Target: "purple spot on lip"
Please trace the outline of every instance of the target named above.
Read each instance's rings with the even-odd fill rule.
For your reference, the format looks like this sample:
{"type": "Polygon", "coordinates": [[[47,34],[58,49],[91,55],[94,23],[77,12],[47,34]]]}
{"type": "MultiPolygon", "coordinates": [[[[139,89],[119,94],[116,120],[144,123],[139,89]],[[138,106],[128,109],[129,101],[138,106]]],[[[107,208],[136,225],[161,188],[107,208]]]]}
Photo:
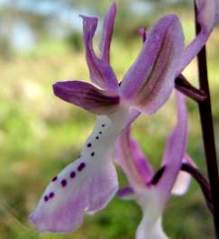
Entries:
{"type": "Polygon", "coordinates": [[[67,184],[67,180],[65,179],[64,178],[61,182],[62,187],[65,187],[67,184]]]}
{"type": "Polygon", "coordinates": [[[95,154],[95,152],[92,152],[91,154],[92,158],[95,154]]]}
{"type": "Polygon", "coordinates": [[[105,127],[105,124],[102,124],[102,127],[105,127]]]}
{"type": "Polygon", "coordinates": [[[57,176],[55,176],[52,180],[54,183],[57,179],[57,176]]]}
{"type": "Polygon", "coordinates": [[[44,200],[46,203],[49,199],[48,196],[44,196],[44,200]]]}
{"type": "Polygon", "coordinates": [[[54,197],[55,196],[54,192],[51,192],[49,195],[49,197],[50,199],[54,197]]]}
{"type": "Polygon", "coordinates": [[[73,178],[77,175],[76,174],[73,170],[70,174],[70,177],[73,178]]]}
{"type": "Polygon", "coordinates": [[[99,136],[96,136],[97,141],[99,138],[99,136]]]}
{"type": "Polygon", "coordinates": [[[87,147],[91,147],[92,145],[93,144],[89,143],[88,142],[87,147]]]}
{"type": "Polygon", "coordinates": [[[86,164],[83,162],[78,166],[77,170],[80,171],[81,171],[85,168],[86,164]]]}

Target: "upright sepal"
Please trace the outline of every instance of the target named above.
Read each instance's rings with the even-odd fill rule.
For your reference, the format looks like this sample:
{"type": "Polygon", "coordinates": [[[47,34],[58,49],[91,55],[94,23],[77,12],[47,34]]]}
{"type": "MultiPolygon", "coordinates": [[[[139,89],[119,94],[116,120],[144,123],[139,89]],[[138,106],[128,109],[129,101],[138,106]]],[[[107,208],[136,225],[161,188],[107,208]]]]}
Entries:
{"type": "MultiPolygon", "coordinates": [[[[90,74],[90,77],[92,81],[103,89],[107,90],[111,92],[117,92],[118,88],[117,78],[116,77],[113,71],[111,66],[103,59],[98,58],[95,53],[93,47],[93,38],[97,27],[97,23],[98,21],[96,17],[91,17],[81,16],[83,20],[84,37],[84,41],[86,54],[86,58],[90,74]]],[[[103,47],[107,48],[107,45],[103,47]]]]}
{"type": "Polygon", "coordinates": [[[121,96],[127,101],[139,110],[149,114],[153,113],[163,105],[170,95],[174,87],[174,83],[176,75],[176,71],[182,56],[184,48],[184,39],[180,23],[178,19],[174,14],[161,18],[155,26],[148,32],[147,37],[142,50],[134,64],[131,67],[125,76],[121,86],[121,96]]]}
{"type": "Polygon", "coordinates": [[[108,63],[110,62],[110,48],[113,32],[115,19],[117,10],[116,5],[114,2],[109,9],[105,17],[103,27],[102,37],[100,47],[101,55],[101,59],[108,63]]]}

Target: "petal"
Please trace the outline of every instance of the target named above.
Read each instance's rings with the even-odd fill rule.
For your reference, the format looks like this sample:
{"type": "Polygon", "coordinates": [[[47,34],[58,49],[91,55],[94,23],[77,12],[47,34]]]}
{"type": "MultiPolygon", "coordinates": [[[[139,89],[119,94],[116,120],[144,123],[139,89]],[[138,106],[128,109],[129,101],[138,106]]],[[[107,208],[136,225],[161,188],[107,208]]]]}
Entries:
{"type": "MultiPolygon", "coordinates": [[[[191,175],[189,173],[182,171],[180,171],[178,175],[174,185],[171,191],[171,193],[175,195],[180,196],[184,195],[188,190],[189,187],[191,183],[191,175]]],[[[189,155],[186,154],[183,159],[183,163],[185,162],[191,164],[195,166],[195,165],[189,155]]]]}
{"type": "Polygon", "coordinates": [[[201,29],[199,33],[186,49],[183,58],[182,62],[177,72],[178,72],[179,75],[184,69],[199,52],[205,44],[209,37],[209,36],[213,29],[216,23],[217,19],[216,12],[219,6],[216,2],[216,0],[196,0],[197,10],[197,18],[201,29]]]}
{"type": "Polygon", "coordinates": [[[84,37],[84,41],[86,54],[86,58],[90,74],[90,77],[93,82],[102,88],[111,92],[117,92],[118,88],[118,83],[115,75],[111,67],[108,63],[103,60],[98,58],[95,54],[93,47],[93,39],[97,26],[97,18],[93,17],[89,17],[81,16],[83,20],[84,37]]]}
{"type": "Polygon", "coordinates": [[[101,59],[108,63],[110,62],[110,48],[113,32],[115,19],[117,10],[116,5],[116,3],[113,3],[109,9],[105,17],[104,21],[102,37],[100,48],[101,52],[101,59]]]}
{"type": "Polygon", "coordinates": [[[79,81],[66,81],[64,82],[58,82],[53,85],[54,94],[65,101],[74,104],[94,113],[98,114],[102,114],[111,113],[115,111],[119,103],[119,97],[117,96],[111,96],[107,94],[108,93],[98,89],[92,85],[88,83],[79,81]]]}
{"type": "Polygon", "coordinates": [[[174,87],[174,83],[176,75],[176,70],[182,56],[184,48],[184,42],[183,35],[180,23],[178,19],[174,14],[161,18],[155,26],[148,32],[146,41],[141,52],[136,61],[125,76],[121,86],[121,96],[131,104],[138,108],[138,110],[143,111],[149,115],[159,109],[163,105],[170,95],[174,87]]]}
{"type": "Polygon", "coordinates": [[[75,161],[66,167],[58,176],[53,179],[46,189],[36,208],[30,217],[30,221],[36,226],[39,231],[62,232],[69,232],[77,229],[83,221],[84,213],[93,213],[104,208],[118,190],[117,178],[115,169],[111,161],[97,161],[83,158],[75,161]]]}
{"type": "Polygon", "coordinates": [[[178,109],[177,118],[177,124],[175,128],[167,140],[163,158],[163,165],[165,165],[165,169],[162,176],[160,180],[157,184],[157,190],[160,191],[163,204],[169,199],[171,191],[173,187],[181,167],[183,161],[183,157],[185,153],[187,141],[187,113],[185,101],[185,97],[181,93],[177,93],[177,111],[178,109]]]}
{"type": "Polygon", "coordinates": [[[119,164],[122,168],[128,179],[131,185],[134,189],[139,188],[145,188],[147,183],[153,174],[153,170],[150,164],[146,158],[135,140],[130,137],[130,129],[128,126],[122,133],[118,139],[116,146],[117,153],[117,157],[116,159],[119,164]]]}

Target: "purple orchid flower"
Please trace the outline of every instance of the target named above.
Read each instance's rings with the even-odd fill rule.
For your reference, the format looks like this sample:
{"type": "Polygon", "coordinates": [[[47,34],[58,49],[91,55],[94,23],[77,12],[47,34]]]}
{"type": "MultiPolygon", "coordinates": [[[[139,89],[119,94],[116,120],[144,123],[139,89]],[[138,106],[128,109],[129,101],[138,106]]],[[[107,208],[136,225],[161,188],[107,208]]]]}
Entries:
{"type": "MultiPolygon", "coordinates": [[[[112,156],[113,147],[115,142],[122,130],[142,112],[149,114],[156,112],[168,99],[174,87],[174,82],[175,78],[179,73],[189,62],[187,58],[192,59],[197,54],[200,47],[205,43],[212,28],[208,26],[208,32],[205,28],[205,38],[197,37],[192,44],[189,51],[184,52],[184,39],[181,25],[176,15],[168,15],[162,18],[151,28],[147,34],[147,38],[140,53],[135,62],[130,68],[124,78],[120,87],[115,74],[110,64],[110,46],[116,13],[116,5],[112,4],[105,18],[99,56],[96,55],[93,48],[93,39],[97,26],[97,18],[82,16],[84,33],[84,41],[86,53],[86,57],[91,79],[96,86],[85,82],[77,81],[56,82],[53,87],[55,95],[66,101],[76,105],[96,114],[97,114],[97,122],[95,128],[82,149],[80,158],[71,163],[55,177],[49,184],[39,202],[36,208],[30,217],[30,221],[41,231],[65,232],[72,231],[79,227],[83,220],[84,214],[91,214],[104,208],[118,190],[118,183],[116,171],[113,163],[112,156]],[[183,60],[184,55],[187,60],[183,60]]],[[[204,28],[206,23],[200,16],[200,22],[204,28]]],[[[202,7],[199,14],[202,14],[202,7]]]]}
{"type": "Polygon", "coordinates": [[[191,163],[190,157],[186,154],[187,132],[187,114],[184,96],[179,93],[177,95],[177,108],[178,112],[177,117],[177,124],[176,126],[167,139],[166,146],[164,152],[161,169],[156,174],[148,160],[144,155],[136,141],[130,136],[130,127],[127,127],[123,132],[118,139],[116,147],[117,151],[116,155],[117,161],[125,173],[129,181],[131,188],[127,188],[120,190],[118,194],[123,198],[131,195],[133,199],[135,199],[142,209],[143,217],[136,234],[136,239],[164,239],[168,238],[163,231],[161,223],[162,213],[171,194],[181,195],[185,193],[187,189],[191,179],[190,175],[184,172],[180,171],[183,162],[191,163]]]}

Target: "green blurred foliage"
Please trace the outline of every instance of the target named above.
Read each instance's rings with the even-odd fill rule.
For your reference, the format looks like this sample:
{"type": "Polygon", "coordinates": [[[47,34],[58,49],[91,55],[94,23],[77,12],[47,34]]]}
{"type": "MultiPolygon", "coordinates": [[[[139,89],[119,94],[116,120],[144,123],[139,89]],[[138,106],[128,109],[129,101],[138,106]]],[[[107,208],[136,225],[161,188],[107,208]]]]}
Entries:
{"type": "MultiPolygon", "coordinates": [[[[1,149],[0,160],[0,239],[68,239],[72,238],[83,239],[129,239],[133,238],[137,226],[141,219],[141,213],[137,205],[132,201],[122,201],[116,198],[102,211],[93,216],[87,216],[81,228],[75,232],[66,235],[58,234],[51,234],[39,235],[27,222],[28,215],[36,204],[43,190],[52,177],[58,173],[63,167],[76,158],[83,143],[90,133],[95,122],[95,117],[89,113],[61,101],[53,96],[51,85],[58,80],[71,79],[88,80],[88,74],[83,53],[81,49],[81,38],[78,34],[65,41],[55,39],[47,38],[42,41],[30,52],[12,56],[8,62],[1,54],[0,63],[1,74],[0,109],[0,145],[1,149]]],[[[168,205],[164,215],[164,226],[170,238],[184,239],[199,238],[214,238],[210,213],[207,210],[197,184],[193,182],[188,193],[181,198],[173,197],[168,205]]],[[[171,99],[164,108],[154,115],[149,117],[143,116],[134,124],[133,133],[152,162],[155,168],[159,167],[165,139],[175,120],[174,99],[171,99]]],[[[141,41],[137,35],[137,25],[131,28],[131,19],[127,18],[128,24],[124,28],[129,29],[126,37],[117,37],[117,33],[123,30],[122,24],[118,24],[112,46],[112,64],[120,80],[141,49],[141,41]]],[[[217,64],[219,57],[218,43],[219,33],[217,29],[208,43],[210,81],[212,92],[217,148],[219,148],[219,111],[218,107],[219,97],[219,70],[217,64]]],[[[205,172],[202,144],[197,107],[192,101],[188,100],[190,132],[188,151],[199,167],[205,172]]],[[[180,13],[185,31],[187,41],[192,38],[193,32],[192,16],[178,7],[173,10],[180,13]]],[[[193,84],[197,84],[195,62],[186,70],[185,74],[193,84]]],[[[119,171],[120,180],[124,185],[126,181],[123,174],[119,171]]],[[[119,13],[119,17],[123,21],[124,13],[119,13]]],[[[154,21],[155,17],[148,19],[148,23],[154,21]]]]}

